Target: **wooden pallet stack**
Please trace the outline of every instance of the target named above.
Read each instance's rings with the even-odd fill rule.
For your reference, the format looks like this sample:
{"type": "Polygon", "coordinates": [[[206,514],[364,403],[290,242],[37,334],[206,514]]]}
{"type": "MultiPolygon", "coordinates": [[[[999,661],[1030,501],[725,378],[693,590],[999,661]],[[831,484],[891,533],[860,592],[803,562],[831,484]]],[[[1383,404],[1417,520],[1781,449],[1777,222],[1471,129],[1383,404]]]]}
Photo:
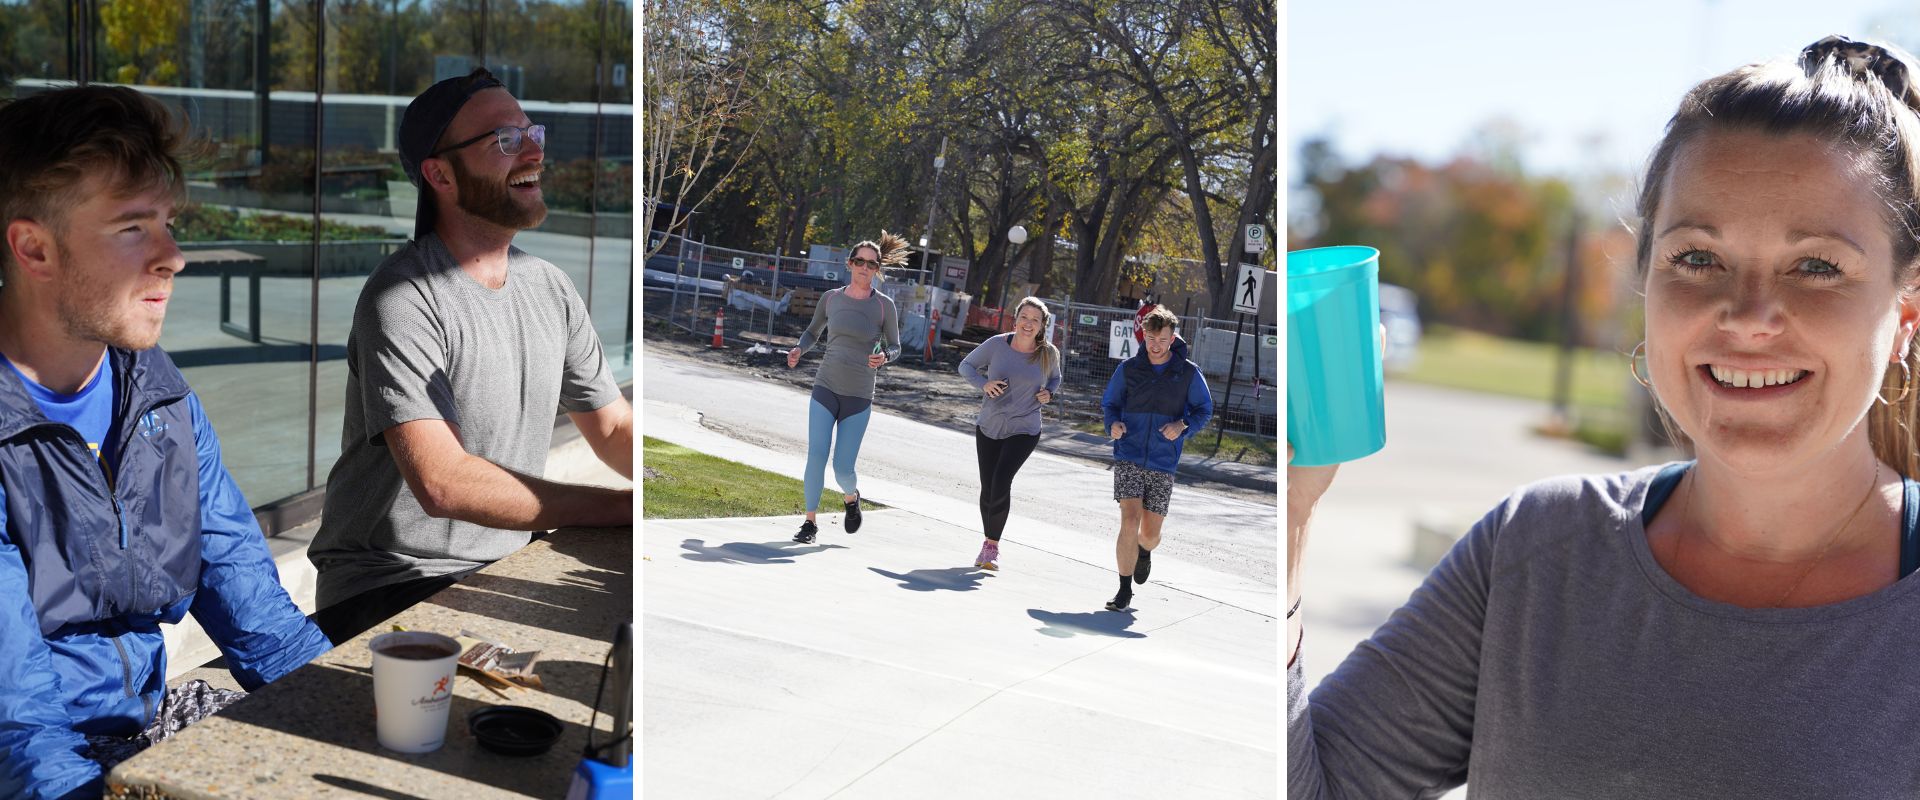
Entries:
{"type": "Polygon", "coordinates": [[[791,292],[792,296],[786,313],[811,319],[821,294],[820,290],[808,288],[790,287],[782,287],[777,294],[767,284],[742,282],[738,277],[727,277],[722,298],[724,303],[733,291],[749,292],[775,301],[791,292]]]}
{"type": "Polygon", "coordinates": [[[788,309],[787,313],[810,319],[814,313],[821,294],[820,290],[807,288],[795,288],[788,309]]]}

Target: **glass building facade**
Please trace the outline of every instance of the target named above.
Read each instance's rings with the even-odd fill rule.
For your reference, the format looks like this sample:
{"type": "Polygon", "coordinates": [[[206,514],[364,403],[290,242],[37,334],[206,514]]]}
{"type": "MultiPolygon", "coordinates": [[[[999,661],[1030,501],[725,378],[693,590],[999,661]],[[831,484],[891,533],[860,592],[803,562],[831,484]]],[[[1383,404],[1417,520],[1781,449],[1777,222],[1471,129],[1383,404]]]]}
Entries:
{"type": "Polygon", "coordinates": [[[436,81],[485,65],[505,82],[534,122],[548,127],[543,191],[550,215],[542,227],[519,234],[517,246],[564,269],[587,302],[610,364],[622,382],[632,381],[633,12],[630,0],[0,0],[0,100],[82,82],[128,85],[169,105],[211,144],[207,161],[191,166],[188,201],[176,229],[189,263],[176,282],[162,342],[201,398],[222,441],[226,464],[271,531],[310,518],[340,448],[348,330],[359,291],[370,271],[411,236],[416,192],[402,172],[396,146],[399,120],[412,97],[436,81]]]}

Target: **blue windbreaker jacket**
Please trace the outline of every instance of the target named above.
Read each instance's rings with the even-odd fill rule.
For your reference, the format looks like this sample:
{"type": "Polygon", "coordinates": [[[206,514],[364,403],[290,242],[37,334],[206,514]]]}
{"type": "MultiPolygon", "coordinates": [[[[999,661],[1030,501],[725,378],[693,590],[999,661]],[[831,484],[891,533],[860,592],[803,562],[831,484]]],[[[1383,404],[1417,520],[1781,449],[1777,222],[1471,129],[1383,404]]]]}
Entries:
{"type": "Polygon", "coordinates": [[[153,719],[166,692],[162,623],[177,623],[190,611],[221,650],[238,682],[251,691],[325,652],[331,645],[287,596],[253,514],[221,461],[218,439],[185,380],[163,350],[108,351],[116,383],[114,438],[119,445],[110,483],[82,436],[72,427],[47,419],[12,370],[0,370],[0,798],[99,797],[104,780],[99,767],[85,757],[85,734],[135,735],[153,719]]]}
{"type": "Polygon", "coordinates": [[[1177,468],[1186,440],[1203,429],[1212,416],[1213,408],[1209,389],[1197,365],[1186,358],[1190,350],[1184,340],[1176,337],[1171,347],[1171,359],[1161,372],[1155,371],[1144,349],[1125,361],[1116,369],[1105,390],[1102,400],[1106,430],[1110,430],[1115,422],[1125,423],[1125,435],[1112,443],[1115,461],[1129,461],[1150,470],[1177,474],[1177,468]],[[1183,418],[1188,426],[1177,440],[1169,440],[1160,434],[1160,427],[1183,418]]]}

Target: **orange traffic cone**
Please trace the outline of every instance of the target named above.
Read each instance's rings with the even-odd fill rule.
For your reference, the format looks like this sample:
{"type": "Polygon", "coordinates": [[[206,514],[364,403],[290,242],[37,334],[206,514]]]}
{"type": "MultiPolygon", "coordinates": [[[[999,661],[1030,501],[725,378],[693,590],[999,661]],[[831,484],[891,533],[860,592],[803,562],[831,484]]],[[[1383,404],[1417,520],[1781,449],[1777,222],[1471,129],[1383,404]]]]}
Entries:
{"type": "Polygon", "coordinates": [[[930,362],[934,358],[938,332],[939,314],[937,307],[930,308],[928,333],[927,337],[924,361],[930,362]]]}
{"type": "Polygon", "coordinates": [[[716,310],[715,322],[710,349],[724,349],[724,307],[716,310]]]}

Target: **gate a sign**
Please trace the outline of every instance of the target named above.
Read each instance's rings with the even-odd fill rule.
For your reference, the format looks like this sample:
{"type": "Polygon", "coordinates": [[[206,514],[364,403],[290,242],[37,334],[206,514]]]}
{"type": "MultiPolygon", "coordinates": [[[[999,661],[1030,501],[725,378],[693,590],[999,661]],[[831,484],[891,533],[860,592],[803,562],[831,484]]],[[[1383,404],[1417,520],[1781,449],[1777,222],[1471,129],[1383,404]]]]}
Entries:
{"type": "Polygon", "coordinates": [[[1112,321],[1110,327],[1109,355],[1111,359],[1124,360],[1136,354],[1138,345],[1133,334],[1134,322],[1130,320],[1112,321]]]}

